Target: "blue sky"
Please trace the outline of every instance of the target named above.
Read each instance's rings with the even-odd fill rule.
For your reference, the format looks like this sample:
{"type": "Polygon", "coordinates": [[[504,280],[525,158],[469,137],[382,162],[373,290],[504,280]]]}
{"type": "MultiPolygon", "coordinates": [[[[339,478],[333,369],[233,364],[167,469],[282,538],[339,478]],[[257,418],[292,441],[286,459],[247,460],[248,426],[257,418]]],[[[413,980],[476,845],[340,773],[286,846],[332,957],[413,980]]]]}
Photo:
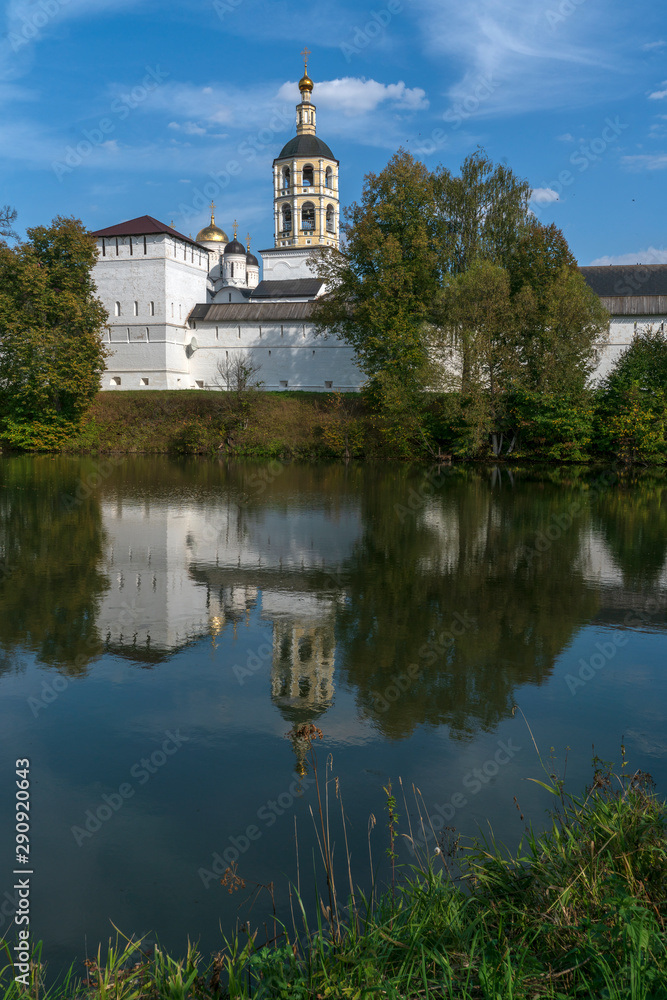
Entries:
{"type": "Polygon", "coordinates": [[[534,0],[332,0],[299,4],[273,0],[11,0],[3,4],[0,44],[0,201],[17,207],[19,232],[61,214],[78,216],[92,230],[148,213],[193,236],[208,220],[205,192],[214,193],[217,221],[229,234],[236,217],[241,238],[250,230],[254,251],[272,246],[272,159],[293,133],[303,46],[310,48],[309,72],[314,80],[319,133],[340,160],[341,204],[359,199],[365,173],[380,170],[401,144],[433,168],[441,162],[453,171],[480,144],[494,161],[504,160],[534,188],[537,217],[561,226],[579,263],[667,262],[667,8],[646,0],[534,0]]]}

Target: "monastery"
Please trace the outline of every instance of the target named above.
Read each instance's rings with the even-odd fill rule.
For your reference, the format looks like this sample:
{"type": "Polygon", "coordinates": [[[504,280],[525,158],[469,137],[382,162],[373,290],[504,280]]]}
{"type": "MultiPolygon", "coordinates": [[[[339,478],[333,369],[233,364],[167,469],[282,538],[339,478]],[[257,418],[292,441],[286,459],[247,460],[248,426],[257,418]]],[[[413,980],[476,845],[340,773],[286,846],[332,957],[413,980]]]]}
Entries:
{"type": "MultiPolygon", "coordinates": [[[[193,239],[148,215],[95,231],[99,257],[93,272],[99,295],[110,315],[104,337],[111,350],[101,389],[222,389],[221,365],[240,356],[258,367],[257,377],[265,390],[356,391],[364,381],[351,347],[336,335],[316,336],[312,318],[314,302],[325,292],[325,283],[310,271],[307,260],[317,246],[339,246],[339,162],[316,130],[316,105],[311,101],[314,85],[307,72],[307,49],[305,71],[299,85],[301,100],[296,109],[296,135],[287,142],[273,162],[274,247],[261,251],[262,279],[257,257],[237,237],[236,223],[232,240],[216,223],[212,204],[210,223],[193,239]]],[[[667,264],[630,267],[581,267],[582,274],[610,313],[609,340],[598,345],[596,377],[604,377],[617,356],[647,324],[663,325],[667,318],[667,264]]]]}

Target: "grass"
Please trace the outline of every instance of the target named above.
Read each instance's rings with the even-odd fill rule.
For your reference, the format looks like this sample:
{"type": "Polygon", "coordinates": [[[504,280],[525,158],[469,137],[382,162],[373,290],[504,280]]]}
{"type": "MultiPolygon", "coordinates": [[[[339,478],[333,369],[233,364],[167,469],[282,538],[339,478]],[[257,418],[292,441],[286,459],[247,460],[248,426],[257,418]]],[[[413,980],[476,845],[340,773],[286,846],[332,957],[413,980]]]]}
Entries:
{"type": "Polygon", "coordinates": [[[296,458],[333,458],[360,453],[363,423],[362,402],[358,394],[318,393],[293,391],[281,393],[252,392],[239,401],[232,393],[198,390],[100,392],[78,436],[69,444],[67,451],[78,453],[190,454],[296,458]]]}
{"type": "MultiPolygon", "coordinates": [[[[158,948],[150,955],[142,954],[140,941],[111,945],[107,959],[89,962],[87,981],[76,981],[72,973],[46,993],[37,948],[29,991],[12,982],[11,961],[0,974],[8,1000],[31,997],[35,1000],[105,1000],[227,998],[277,1000],[360,1000],[373,997],[397,1000],[663,1000],[667,995],[667,808],[655,794],[649,774],[628,772],[624,751],[620,773],[595,757],[593,782],[582,797],[571,796],[553,773],[539,783],[554,799],[551,826],[538,836],[529,825],[518,851],[510,854],[489,835],[462,848],[450,829],[443,832],[432,856],[417,848],[415,865],[394,870],[399,817],[391,786],[386,788],[392,887],[364,895],[352,887],[348,858],[345,906],[336,887],[332,858],[332,830],[337,809],[347,845],[345,816],[338,782],[328,760],[324,776],[318,773],[314,742],[320,731],[306,725],[292,735],[307,741],[318,793],[315,822],[327,886],[312,927],[298,888],[291,889],[292,927],[274,923],[271,939],[259,945],[256,933],[232,936],[217,956],[205,962],[192,946],[183,960],[172,959],[158,948]]],[[[418,813],[417,832],[409,819],[404,837],[416,847],[428,824],[415,789],[418,813]]],[[[223,880],[226,886],[237,877],[230,869],[223,880]]]]}

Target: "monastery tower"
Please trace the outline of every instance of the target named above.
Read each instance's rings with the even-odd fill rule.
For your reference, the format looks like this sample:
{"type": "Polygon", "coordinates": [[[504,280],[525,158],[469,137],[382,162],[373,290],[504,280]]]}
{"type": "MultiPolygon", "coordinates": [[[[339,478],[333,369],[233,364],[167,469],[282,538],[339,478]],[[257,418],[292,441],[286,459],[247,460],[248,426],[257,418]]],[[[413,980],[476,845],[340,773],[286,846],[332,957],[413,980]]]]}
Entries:
{"type": "Polygon", "coordinates": [[[287,143],[273,163],[275,247],[304,247],[314,245],[339,246],[339,210],[338,161],[328,146],[316,134],[316,108],[311,99],[314,85],[307,72],[308,49],[304,49],[305,71],[299,85],[301,100],[296,109],[296,136],[287,143]]]}

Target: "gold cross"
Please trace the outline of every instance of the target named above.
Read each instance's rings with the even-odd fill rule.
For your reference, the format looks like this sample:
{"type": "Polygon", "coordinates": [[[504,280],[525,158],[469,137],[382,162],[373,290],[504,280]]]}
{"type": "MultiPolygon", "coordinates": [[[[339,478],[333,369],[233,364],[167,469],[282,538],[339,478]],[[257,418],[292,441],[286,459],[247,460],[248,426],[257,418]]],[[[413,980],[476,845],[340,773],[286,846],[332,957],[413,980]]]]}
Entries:
{"type": "Polygon", "coordinates": [[[211,213],[213,219],[215,208],[218,207],[214,204],[213,200],[210,205],[211,213]]]}
{"type": "Polygon", "coordinates": [[[238,228],[236,219],[235,221],[234,219],[234,240],[236,240],[237,236],[237,228],[238,228]]]}
{"type": "Polygon", "coordinates": [[[305,47],[301,54],[304,58],[305,70],[307,76],[307,66],[308,56],[312,53],[306,48],[308,47],[305,47]]]}
{"type": "Polygon", "coordinates": [[[250,247],[251,239],[250,234],[248,233],[246,238],[247,242],[247,249],[248,253],[250,251],[250,247]]]}

